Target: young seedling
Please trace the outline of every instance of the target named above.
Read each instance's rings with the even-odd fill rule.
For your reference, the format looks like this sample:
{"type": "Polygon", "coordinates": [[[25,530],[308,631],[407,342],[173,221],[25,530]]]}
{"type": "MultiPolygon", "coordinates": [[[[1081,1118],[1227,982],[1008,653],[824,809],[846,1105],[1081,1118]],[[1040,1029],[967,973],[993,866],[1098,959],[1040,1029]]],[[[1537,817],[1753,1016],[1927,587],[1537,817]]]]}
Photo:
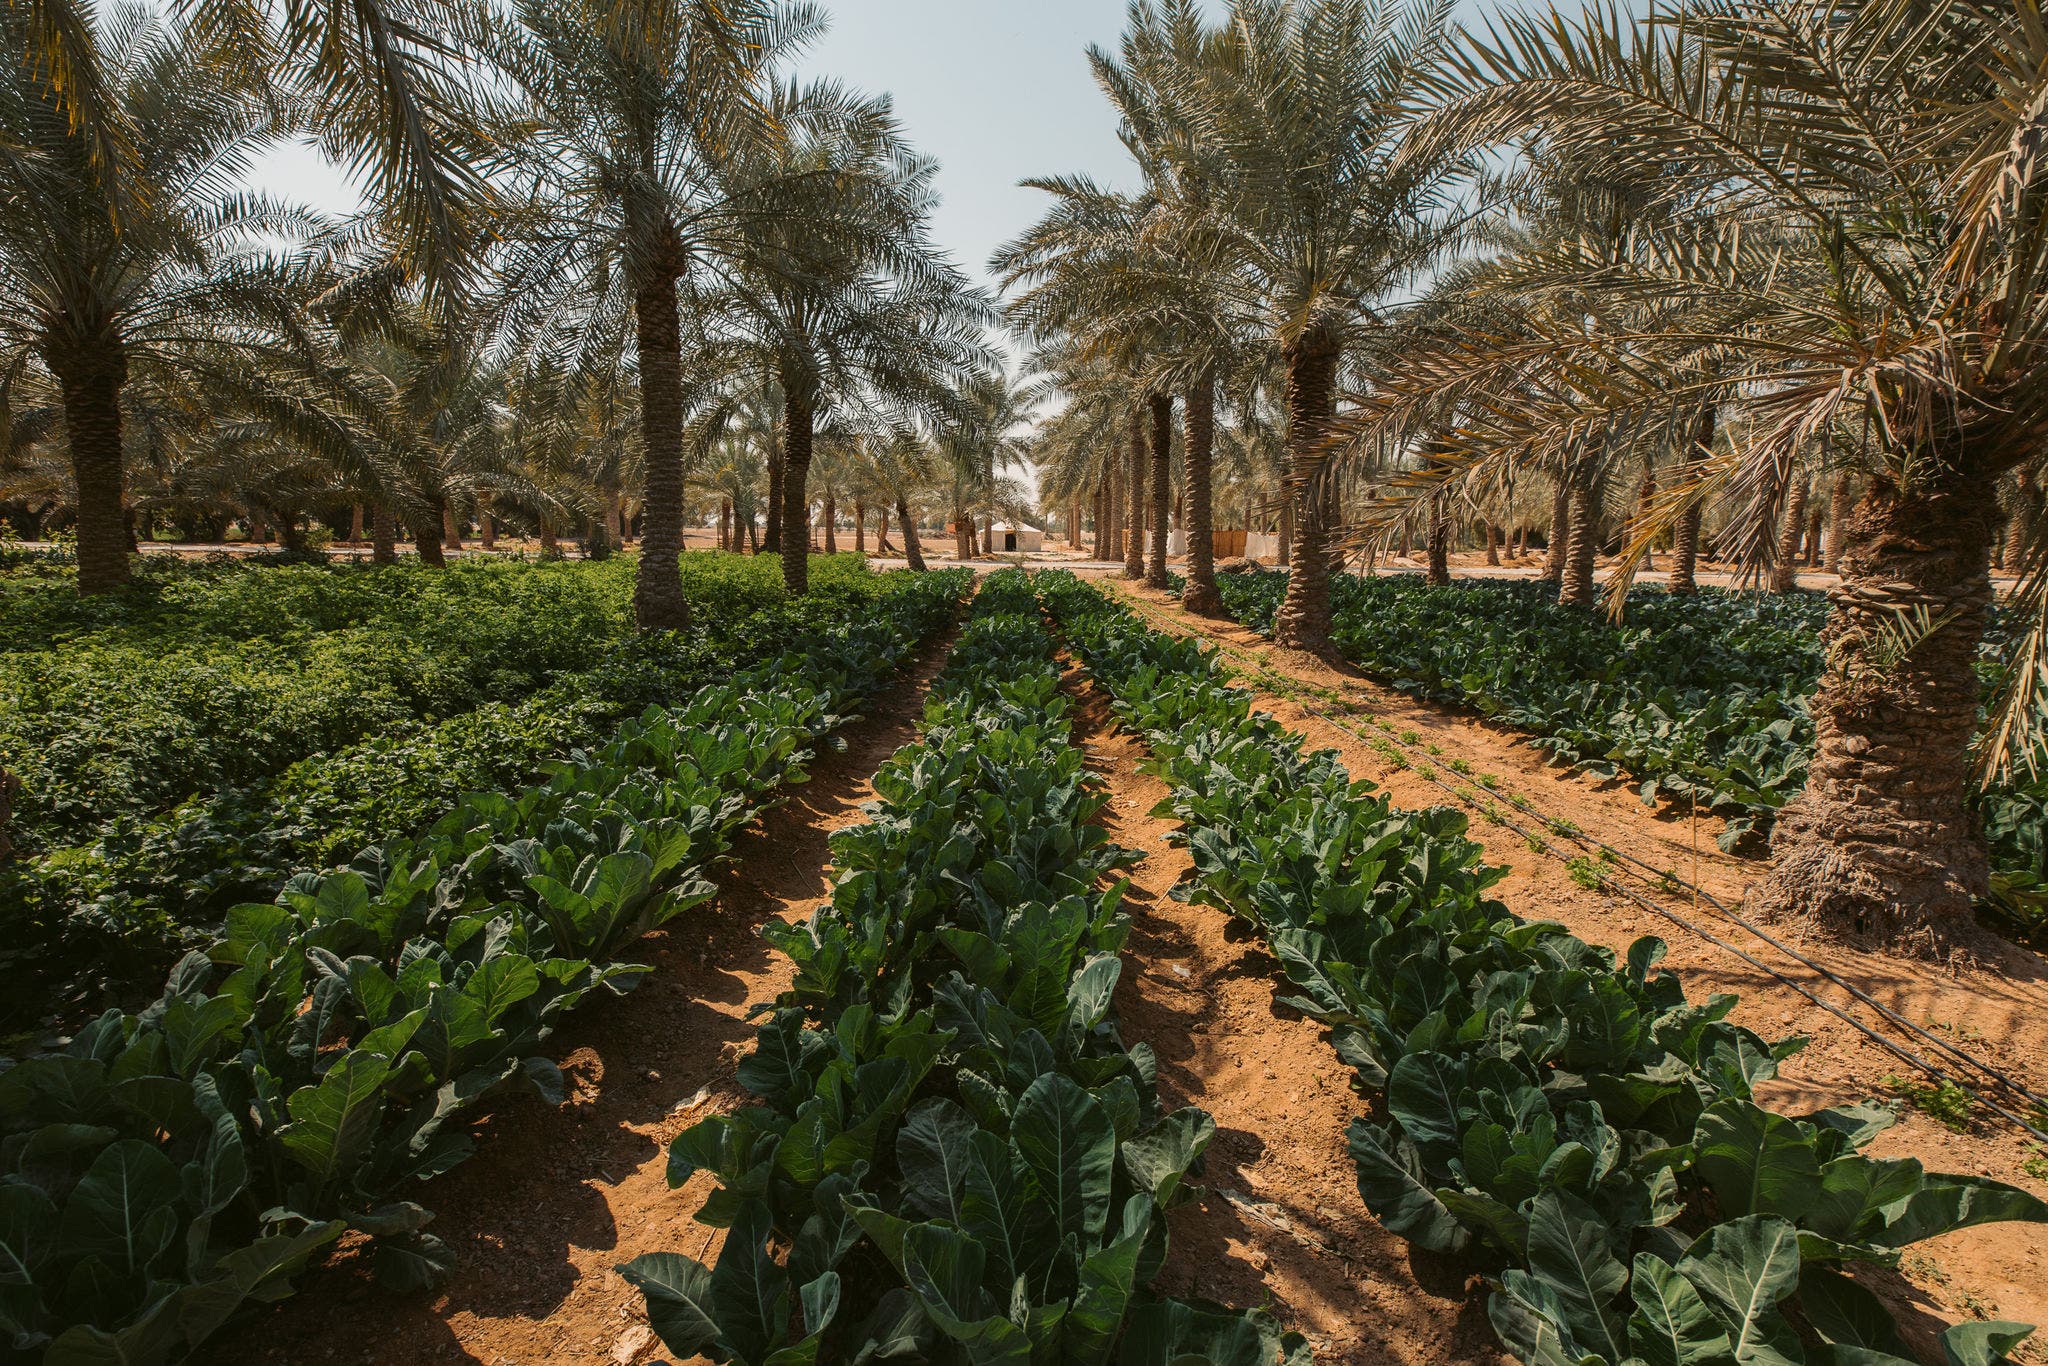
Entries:
{"type": "Polygon", "coordinates": [[[1573,881],[1580,886],[1589,890],[1597,890],[1603,885],[1604,875],[1597,864],[1591,859],[1584,856],[1578,856],[1568,861],[1567,868],[1573,881]]]}
{"type": "Polygon", "coordinates": [[[1943,1080],[1935,1084],[1918,1083],[1895,1075],[1884,1078],[1884,1084],[1913,1107],[1954,1132],[1967,1132],[1974,1101],[1970,1094],[1952,1081],[1943,1080]]]}

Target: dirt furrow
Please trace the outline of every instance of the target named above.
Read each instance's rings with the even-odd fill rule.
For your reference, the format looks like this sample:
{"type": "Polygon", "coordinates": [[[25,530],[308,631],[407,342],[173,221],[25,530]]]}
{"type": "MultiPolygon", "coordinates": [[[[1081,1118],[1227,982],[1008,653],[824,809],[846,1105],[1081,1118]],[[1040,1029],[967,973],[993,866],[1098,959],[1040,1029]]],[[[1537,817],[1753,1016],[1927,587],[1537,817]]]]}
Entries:
{"type": "Polygon", "coordinates": [[[642,942],[636,956],[654,969],[630,996],[590,1004],[570,1019],[554,1043],[572,1094],[559,1109],[528,1099],[509,1102],[480,1126],[475,1157],[418,1194],[438,1214],[432,1228],[457,1253],[457,1270],[439,1292],[401,1299],[372,1285],[365,1258],[346,1251],[309,1279],[303,1291],[212,1348],[218,1361],[280,1363],[340,1361],[392,1366],[453,1362],[506,1366],[619,1366],[664,1356],[645,1325],[641,1299],[611,1268],[646,1251],[677,1251],[706,1257],[715,1235],[693,1221],[712,1178],[672,1192],[665,1179],[667,1143],[691,1122],[745,1100],[733,1070],[752,1040],[749,1005],[772,999],[791,979],[790,965],[756,934],[769,917],[800,918],[829,894],[830,834],[866,819],[858,807],[873,796],[871,776],[894,751],[914,737],[928,683],[943,665],[948,646],[935,645],[856,722],[837,733],[845,748],[821,750],[806,782],[740,834],[721,873],[718,899],[642,942]]]}
{"type": "MultiPolygon", "coordinates": [[[[1522,837],[1475,816],[1470,833],[1509,874],[1494,892],[1519,916],[1559,921],[1583,939],[1621,949],[1640,935],[1655,934],[1671,945],[1666,965],[1681,974],[1692,998],[1728,991],[1741,997],[1733,1018],[1767,1036],[1810,1035],[1812,1044],[1788,1061],[1763,1098],[1775,1109],[1797,1115],[1832,1104],[1897,1094],[1894,1078],[1924,1081],[1909,1065],[1765,972],[1598,886],[1586,887],[1558,858],[1531,850],[1522,837]]],[[[1354,674],[1273,657],[1268,641],[1234,624],[1191,618],[1167,595],[1125,583],[1111,585],[1161,628],[1204,634],[1244,649],[1283,675],[1341,694],[1440,751],[1438,775],[1457,783],[1490,772],[1531,798],[1546,815],[1562,817],[1618,849],[1692,880],[1689,824],[1653,814],[1627,785],[1568,775],[1523,739],[1475,718],[1413,699],[1354,674]],[[1449,768],[1457,758],[1470,775],[1449,768]]],[[[1799,942],[1799,950],[1904,1016],[2044,1091],[2048,1087],[2048,967],[2039,956],[2017,947],[1992,968],[1954,972],[1885,955],[1799,942]]],[[[1891,1297],[1924,1314],[1917,1327],[1974,1316],[2048,1323],[2048,1227],[2000,1224],[1960,1231],[1909,1250],[1891,1297]]],[[[1963,1117],[1954,1129],[1909,1105],[1898,1124],[1872,1144],[1875,1156],[1919,1158],[1931,1169],[1991,1176],[2048,1197],[2048,1158],[2020,1131],[1983,1113],[1963,1117]]],[[[1406,808],[1450,804],[1450,796],[1344,728],[1289,700],[1255,688],[1258,706],[1315,744],[1337,750],[1354,777],[1370,778],[1406,808]]],[[[1762,863],[1720,854],[1703,819],[1698,883],[1733,905],[1762,863]]],[[[1848,998],[1701,908],[1696,921],[1846,1007],[1848,998]]],[[[1693,919],[1683,893],[1652,898],[1693,919]]],[[[1867,1011],[1850,1011],[1875,1026],[1880,1020],[1867,1011]]]]}
{"type": "Polygon", "coordinates": [[[1248,930],[1222,911],[1173,901],[1168,891],[1192,866],[1186,851],[1163,842],[1175,822],[1149,815],[1168,789],[1135,769],[1146,755],[1141,740],[1115,731],[1107,702],[1091,688],[1081,688],[1077,732],[1112,798],[1102,819],[1115,840],[1147,855],[1133,873],[1127,904],[1135,924],[1116,1001],[1124,1038],[1149,1043],[1158,1057],[1160,1100],[1166,1109],[1198,1105],[1213,1115],[1219,1130],[1207,1153],[1200,1200],[1172,1214],[1170,1255],[1156,1289],[1237,1306],[1263,1305],[1311,1340],[1319,1366],[1505,1362],[1484,1315],[1484,1296],[1460,1270],[1411,1256],[1408,1244],[1381,1228],[1364,1210],[1343,1135],[1351,1119],[1364,1112],[1346,1069],[1323,1041],[1319,1027],[1275,1002],[1276,966],[1248,930]]]}

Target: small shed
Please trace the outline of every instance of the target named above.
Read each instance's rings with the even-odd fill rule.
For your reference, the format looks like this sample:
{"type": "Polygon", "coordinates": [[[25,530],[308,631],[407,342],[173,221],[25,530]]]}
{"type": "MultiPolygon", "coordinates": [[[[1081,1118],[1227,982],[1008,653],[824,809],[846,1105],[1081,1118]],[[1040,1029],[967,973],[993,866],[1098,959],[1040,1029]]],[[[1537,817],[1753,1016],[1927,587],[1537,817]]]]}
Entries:
{"type": "Polygon", "coordinates": [[[1039,529],[1025,525],[997,522],[992,530],[993,545],[996,552],[1037,552],[1043,549],[1044,533],[1039,529]]]}

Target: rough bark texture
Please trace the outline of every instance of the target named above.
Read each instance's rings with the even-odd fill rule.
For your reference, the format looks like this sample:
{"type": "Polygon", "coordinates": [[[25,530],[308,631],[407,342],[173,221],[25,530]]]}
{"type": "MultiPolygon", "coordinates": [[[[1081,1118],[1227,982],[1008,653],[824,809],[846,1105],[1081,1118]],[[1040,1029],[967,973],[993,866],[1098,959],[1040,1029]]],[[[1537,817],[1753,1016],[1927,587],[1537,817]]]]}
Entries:
{"type": "Polygon", "coordinates": [[[1602,501],[1600,473],[1592,461],[1582,461],[1569,480],[1570,495],[1565,542],[1564,568],[1559,601],[1567,605],[1591,607],[1597,596],[1596,566],[1599,515],[1602,501]]]}
{"type": "Polygon", "coordinates": [[[924,572],[926,568],[917,534],[915,522],[909,510],[907,499],[899,498],[897,502],[898,519],[904,542],[906,559],[909,569],[918,572],[924,572]]]}
{"type": "Polygon", "coordinates": [[[541,558],[545,560],[561,558],[560,548],[553,526],[543,517],[540,522],[537,533],[541,558]]]}
{"type": "Polygon", "coordinates": [[[1334,338],[1315,332],[1287,349],[1285,389],[1293,517],[1290,575],[1286,594],[1276,616],[1274,639],[1279,646],[1317,655],[1328,653],[1330,624],[1327,500],[1316,477],[1322,460],[1318,449],[1333,412],[1335,376],[1340,352],[1334,338]]]}
{"type": "Polygon", "coordinates": [[[1212,475],[1215,420],[1215,392],[1213,380],[1206,377],[1189,389],[1184,401],[1184,434],[1187,493],[1187,580],[1182,599],[1185,609],[1198,615],[1222,616],[1223,608],[1214,577],[1214,524],[1212,475]]]}
{"type": "Polygon", "coordinates": [[[760,545],[760,553],[779,553],[781,541],[781,525],[783,513],[784,456],[779,433],[771,427],[769,437],[766,529],[760,545]]]}
{"type": "Polygon", "coordinates": [[[1144,576],[1144,540],[1146,504],[1146,408],[1142,406],[1131,411],[1124,485],[1126,516],[1124,555],[1124,578],[1140,581],[1144,576]]]}
{"type": "Polygon", "coordinates": [[[2003,559],[2005,566],[2015,573],[2023,572],[2025,565],[2025,549],[2032,532],[2039,505],[2039,495],[2033,470],[2024,467],[2019,471],[2011,515],[2007,524],[2003,559]]]}
{"type": "Polygon", "coordinates": [[[1566,551],[1569,539],[1569,516],[1571,493],[1569,482],[1561,475],[1554,477],[1553,499],[1545,562],[1542,577],[1548,581],[1561,583],[1564,575],[1566,551]]]}
{"type": "Polygon", "coordinates": [[[643,537],[634,595],[635,619],[641,630],[683,629],[691,619],[679,576],[683,510],[682,390],[679,320],[674,281],[664,275],[636,294],[636,331],[642,411],[643,479],[643,537]]]}
{"type": "Polygon", "coordinates": [[[1159,393],[1150,398],[1151,436],[1150,448],[1151,482],[1149,517],[1149,535],[1144,580],[1148,586],[1163,589],[1168,586],[1167,559],[1169,532],[1169,510],[1172,499],[1171,479],[1173,418],[1173,396],[1159,393]]]}
{"type": "Polygon", "coordinates": [[[479,507],[478,516],[480,537],[483,548],[487,551],[494,551],[496,547],[496,527],[488,505],[479,507]]]}
{"type": "Polygon", "coordinates": [[[1276,563],[1279,568],[1290,568],[1290,558],[1293,539],[1293,503],[1290,495],[1283,500],[1278,519],[1278,533],[1276,537],[1276,563]]]}
{"type": "Polygon", "coordinates": [[[1808,568],[1818,568],[1820,560],[1823,529],[1823,511],[1818,499],[1812,499],[1809,505],[1806,537],[1803,554],[1804,565],[1808,568]]]}
{"type": "Polygon", "coordinates": [[[837,517],[836,498],[828,491],[824,500],[823,513],[823,548],[826,554],[837,554],[836,521],[837,517]]]}
{"type": "Polygon", "coordinates": [[[1427,538],[1427,563],[1426,582],[1433,585],[1448,585],[1450,581],[1448,561],[1449,535],[1449,518],[1444,498],[1439,497],[1432,500],[1427,538]]]}
{"type": "Polygon", "coordinates": [[[1698,549],[1703,513],[1703,504],[1695,500],[1681,515],[1675,527],[1671,570],[1666,591],[1676,594],[1696,594],[1698,590],[1696,576],[1698,549]]]}
{"type": "Polygon", "coordinates": [[[891,551],[888,539],[889,511],[887,506],[877,509],[877,527],[876,548],[877,554],[886,555],[891,551]]]}
{"type": "Polygon", "coordinates": [[[352,544],[359,544],[364,540],[365,516],[363,505],[358,501],[351,505],[350,528],[347,539],[352,544]]]}
{"type": "Polygon", "coordinates": [[[464,547],[459,527],[453,509],[442,499],[440,511],[444,549],[461,551],[464,547]]]}
{"type": "Polygon", "coordinates": [[[1499,525],[1489,519],[1485,523],[1485,535],[1486,539],[1485,562],[1489,567],[1498,567],[1501,563],[1501,531],[1499,525]]]}
{"type": "Polygon", "coordinates": [[[379,502],[372,506],[370,521],[372,552],[373,564],[388,565],[396,563],[397,522],[388,504],[379,502]]]}
{"type": "Polygon", "coordinates": [[[1771,875],[1755,894],[1757,907],[1770,919],[1805,921],[1861,942],[1944,956],[1977,941],[1971,905],[1989,889],[1986,849],[1968,798],[1971,790],[1969,749],[1976,722],[1979,685],[1972,667],[1993,593],[1987,569],[1996,508],[1989,491],[1960,481],[1905,498],[1887,483],[1869,489],[1841,528],[1840,585],[1831,591],[1831,612],[1823,636],[1828,662],[1811,706],[1817,743],[1807,786],[1776,818],[1771,875]]]}
{"type": "Polygon", "coordinates": [[[994,536],[994,518],[992,513],[985,516],[982,523],[982,552],[984,556],[991,556],[995,553],[994,536]]]}
{"type": "MultiPolygon", "coordinates": [[[[1654,464],[1646,462],[1645,470],[1638,492],[1638,517],[1642,523],[1647,523],[1651,517],[1658,490],[1658,486],[1654,464]]],[[[1654,554],[1646,552],[1642,559],[1640,568],[1649,571],[1656,570],[1654,554]]]]}
{"type": "Polygon", "coordinates": [[[781,521],[779,538],[782,575],[786,592],[792,596],[803,596],[808,586],[809,522],[808,474],[813,455],[815,416],[808,398],[800,396],[795,386],[785,384],[781,521]]]}
{"type": "Polygon", "coordinates": [[[1794,591],[1797,586],[1798,556],[1800,541],[1805,526],[1809,484],[1805,478],[1795,478],[1787,497],[1778,539],[1771,586],[1774,592],[1785,593],[1794,591]]]}
{"type": "Polygon", "coordinates": [[[77,584],[81,595],[115,590],[129,581],[129,532],[124,505],[121,391],[127,376],[125,353],[117,344],[48,357],[61,388],[65,428],[77,494],[77,584]]]}
{"type": "Polygon", "coordinates": [[[445,551],[441,540],[442,530],[438,517],[430,512],[408,519],[407,525],[422,563],[431,567],[442,567],[446,565],[445,551]]]}
{"type": "Polygon", "coordinates": [[[866,550],[866,540],[865,531],[866,511],[864,502],[856,499],[853,511],[855,552],[864,554],[866,550]]]}

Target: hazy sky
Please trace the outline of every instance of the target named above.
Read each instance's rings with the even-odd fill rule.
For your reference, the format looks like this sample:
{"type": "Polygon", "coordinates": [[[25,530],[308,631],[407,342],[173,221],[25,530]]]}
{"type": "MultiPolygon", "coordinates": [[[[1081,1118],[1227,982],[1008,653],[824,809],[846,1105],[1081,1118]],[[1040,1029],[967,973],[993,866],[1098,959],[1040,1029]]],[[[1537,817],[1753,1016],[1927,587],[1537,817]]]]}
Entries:
{"type": "MultiPolygon", "coordinates": [[[[990,252],[1040,214],[1047,197],[1015,184],[1028,175],[1083,172],[1114,181],[1131,177],[1109,107],[1090,77],[1083,49],[1090,41],[1113,47],[1124,23],[1124,0],[828,0],[832,32],[802,60],[805,73],[835,76],[864,91],[890,91],[913,143],[939,158],[942,201],[934,226],[937,240],[973,278],[983,279],[990,252]]],[[[358,200],[343,178],[307,147],[278,148],[263,160],[257,180],[267,189],[329,211],[347,211],[358,200]]]]}

